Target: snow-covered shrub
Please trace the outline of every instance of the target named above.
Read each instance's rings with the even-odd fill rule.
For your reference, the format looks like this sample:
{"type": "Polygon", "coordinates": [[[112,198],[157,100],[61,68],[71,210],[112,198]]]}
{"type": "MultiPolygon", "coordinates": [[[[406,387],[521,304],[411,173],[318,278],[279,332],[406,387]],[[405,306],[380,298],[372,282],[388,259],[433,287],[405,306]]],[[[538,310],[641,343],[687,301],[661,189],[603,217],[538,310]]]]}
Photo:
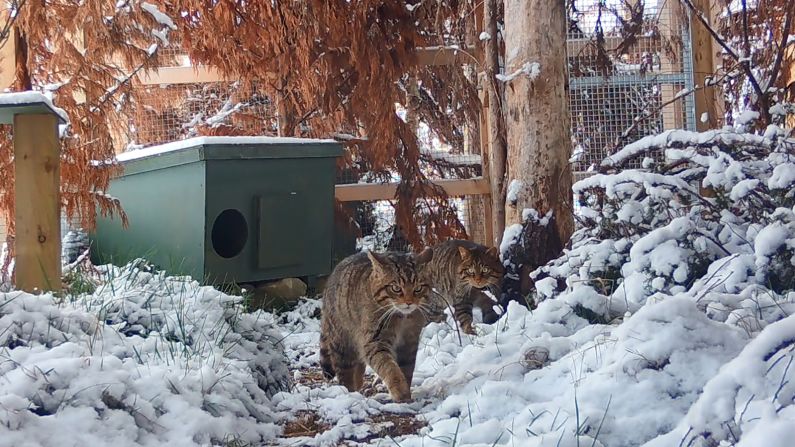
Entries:
{"type": "Polygon", "coordinates": [[[149,273],[132,264],[122,268],[99,266],[99,285],[93,293],[59,298],[50,295],[36,296],[21,292],[0,293],[0,442],[4,445],[60,445],[65,438],[77,445],[195,445],[224,444],[230,437],[241,441],[260,442],[279,434],[270,397],[288,386],[288,370],[271,313],[243,313],[241,298],[226,295],[189,279],[149,273]]]}
{"type": "Polygon", "coordinates": [[[795,382],[791,381],[795,356],[795,314],[768,326],[751,341],[745,347],[735,358],[721,367],[719,372],[706,383],[703,392],[679,425],[669,433],[649,443],[649,447],[676,445],[727,445],[748,446],[791,445],[795,429],[795,382]]]}
{"type": "MultiPolygon", "coordinates": [[[[795,140],[788,129],[772,123],[761,135],[748,132],[747,122],[739,122],[736,126],[703,132],[673,130],[638,140],[603,161],[599,172],[575,184],[574,191],[580,205],[578,218],[581,225],[564,255],[532,273],[540,300],[558,295],[571,300],[574,291],[583,288],[589,289],[587,303],[579,303],[607,321],[638,309],[650,298],[658,299],[683,293],[701,293],[700,306],[711,309],[712,314],[741,321],[742,314],[755,313],[761,322],[753,331],[795,309],[786,293],[795,288],[795,140]],[[641,160],[642,169],[624,169],[630,160],[641,160]],[[737,294],[747,299],[721,299],[720,293],[737,294]]],[[[783,113],[785,107],[777,107],[771,113],[783,113]]]]}

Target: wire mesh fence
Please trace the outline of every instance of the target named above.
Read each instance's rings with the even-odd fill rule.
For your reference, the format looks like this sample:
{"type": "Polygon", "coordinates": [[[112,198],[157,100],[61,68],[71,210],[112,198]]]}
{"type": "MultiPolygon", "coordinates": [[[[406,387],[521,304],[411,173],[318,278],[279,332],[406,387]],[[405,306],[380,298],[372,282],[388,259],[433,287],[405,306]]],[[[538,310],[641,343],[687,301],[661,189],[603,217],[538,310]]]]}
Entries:
{"type": "Polygon", "coordinates": [[[270,99],[257,91],[256,86],[242,86],[233,82],[211,82],[168,85],[140,86],[136,92],[138,102],[134,116],[130,125],[130,142],[136,145],[146,146],[155,145],[203,134],[211,134],[221,126],[226,134],[245,134],[276,135],[278,131],[277,113],[270,99]]]}
{"type": "Polygon", "coordinates": [[[691,53],[688,19],[677,3],[666,0],[648,0],[644,2],[626,2],[614,0],[575,0],[568,33],[569,96],[573,145],[573,168],[576,173],[584,174],[590,171],[606,157],[624,145],[640,138],[674,128],[695,129],[695,121],[692,96],[681,94],[693,87],[691,53]]]}
{"type": "Polygon", "coordinates": [[[6,221],[6,219],[4,216],[0,215],[0,245],[1,245],[5,242],[7,234],[8,229],[6,221]]]}

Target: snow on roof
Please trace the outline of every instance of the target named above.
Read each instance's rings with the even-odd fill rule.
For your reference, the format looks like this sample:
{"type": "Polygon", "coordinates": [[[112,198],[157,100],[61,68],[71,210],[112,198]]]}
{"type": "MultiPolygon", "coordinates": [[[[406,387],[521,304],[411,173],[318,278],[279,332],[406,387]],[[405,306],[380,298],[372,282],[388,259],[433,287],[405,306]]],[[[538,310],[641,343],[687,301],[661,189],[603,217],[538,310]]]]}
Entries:
{"type": "Polygon", "coordinates": [[[64,122],[68,122],[68,116],[64,110],[55,106],[49,98],[40,92],[32,91],[24,91],[22,92],[0,93],[0,106],[30,105],[38,103],[42,103],[49,108],[64,122]]]}
{"type": "Polygon", "coordinates": [[[315,139],[284,137],[243,136],[205,136],[201,137],[196,137],[155,146],[130,151],[119,154],[116,157],[118,161],[125,161],[142,158],[150,156],[155,156],[192,147],[203,145],[251,145],[288,144],[318,144],[335,143],[335,140],[329,139],[315,139]]]}

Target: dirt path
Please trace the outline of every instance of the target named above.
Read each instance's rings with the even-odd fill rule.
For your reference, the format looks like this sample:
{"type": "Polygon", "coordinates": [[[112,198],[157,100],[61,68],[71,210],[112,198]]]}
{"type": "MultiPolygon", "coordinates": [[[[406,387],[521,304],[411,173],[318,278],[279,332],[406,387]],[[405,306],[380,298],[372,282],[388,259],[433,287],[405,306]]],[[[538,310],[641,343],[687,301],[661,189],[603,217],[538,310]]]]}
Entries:
{"type": "MultiPolygon", "coordinates": [[[[384,410],[359,418],[351,418],[347,427],[333,426],[321,412],[320,408],[311,409],[311,399],[307,402],[308,408],[294,412],[291,418],[283,423],[283,436],[278,445],[301,446],[317,445],[352,446],[367,444],[379,440],[393,440],[404,436],[418,433],[426,424],[422,417],[414,412],[395,412],[384,410]],[[341,428],[349,433],[341,435],[338,440],[326,443],[325,436],[335,429],[341,428]]],[[[325,380],[319,367],[307,367],[296,369],[295,390],[311,395],[313,391],[327,390],[330,384],[325,380]]],[[[384,396],[387,392],[383,384],[379,382],[375,384],[374,375],[367,375],[365,388],[361,392],[362,398],[385,402],[384,396]]]]}

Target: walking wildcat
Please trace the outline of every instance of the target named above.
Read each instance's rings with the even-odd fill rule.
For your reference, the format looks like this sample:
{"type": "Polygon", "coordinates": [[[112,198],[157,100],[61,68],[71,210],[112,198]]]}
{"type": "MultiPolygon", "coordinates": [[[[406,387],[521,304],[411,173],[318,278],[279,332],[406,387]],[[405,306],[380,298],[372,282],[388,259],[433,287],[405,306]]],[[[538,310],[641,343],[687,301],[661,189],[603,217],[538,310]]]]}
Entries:
{"type": "Polygon", "coordinates": [[[504,270],[495,247],[490,248],[465,240],[449,240],[433,247],[434,253],[433,259],[425,270],[429,275],[428,279],[437,292],[434,320],[443,319],[443,307],[453,306],[455,319],[465,333],[474,334],[472,312],[474,304],[482,310],[484,322],[491,323],[499,318],[492,308],[494,302],[483,290],[496,292],[502,279],[504,270]]]}
{"type": "Polygon", "coordinates": [[[390,252],[379,254],[371,252],[354,254],[340,262],[329,277],[323,296],[320,343],[320,362],[327,380],[336,376],[349,391],[359,390],[363,382],[365,365],[369,365],[385,383],[393,399],[398,402],[411,400],[410,388],[421,331],[425,325],[431,287],[424,279],[422,271],[434,255],[430,248],[417,255],[390,252]]]}

